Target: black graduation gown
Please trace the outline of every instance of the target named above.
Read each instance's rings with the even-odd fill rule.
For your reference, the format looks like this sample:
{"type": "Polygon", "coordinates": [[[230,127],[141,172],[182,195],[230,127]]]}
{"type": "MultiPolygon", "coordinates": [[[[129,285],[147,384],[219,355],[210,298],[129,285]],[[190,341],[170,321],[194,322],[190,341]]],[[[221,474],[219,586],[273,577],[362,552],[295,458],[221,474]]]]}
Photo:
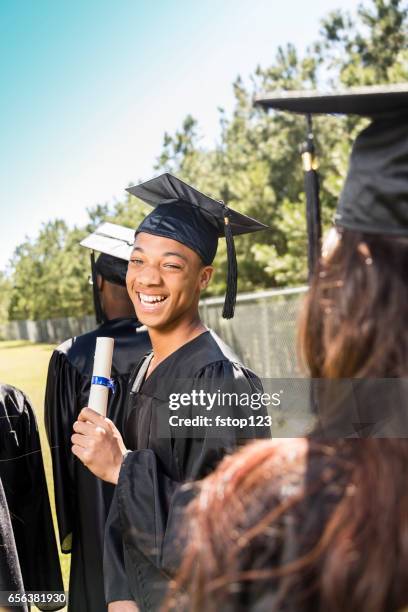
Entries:
{"type": "MultiPolygon", "coordinates": [[[[157,611],[162,601],[170,577],[177,568],[179,557],[177,544],[180,514],[191,497],[191,490],[181,483],[202,478],[214,468],[226,452],[233,450],[240,441],[241,432],[232,427],[216,431],[211,428],[203,428],[199,437],[194,437],[185,428],[181,434],[172,429],[163,435],[163,423],[168,418],[169,394],[181,390],[203,389],[207,392],[259,393],[263,390],[259,379],[243,366],[227,346],[212,332],[207,331],[180,348],[159,364],[145,381],[144,376],[150,359],[145,359],[134,374],[129,401],[128,418],[125,430],[125,441],[128,448],[134,450],[125,457],[106,526],[104,561],[106,601],[135,600],[141,611],[157,611]]],[[[271,429],[254,427],[245,430],[245,437],[268,437],[271,429]]],[[[228,412],[236,417],[242,416],[241,406],[234,404],[228,412]]],[[[262,408],[257,414],[266,414],[262,408]]],[[[198,409],[197,414],[205,412],[198,409]]]]}
{"type": "MultiPolygon", "coordinates": [[[[0,476],[10,516],[21,575],[21,580],[26,591],[63,591],[63,585],[43,463],[38,429],[35,415],[28,399],[22,392],[9,385],[0,385],[0,476]]],[[[13,555],[11,539],[6,533],[7,511],[3,508],[2,527],[9,543],[9,555],[11,559],[12,582],[17,590],[21,587],[19,573],[13,555]]],[[[44,608],[57,610],[63,607],[60,603],[44,608]]]]}
{"type": "Polygon", "coordinates": [[[140,324],[134,319],[116,319],[102,324],[98,329],[67,341],[54,351],[49,366],[45,404],[45,418],[47,433],[52,452],[56,507],[62,552],[71,553],[71,567],[69,591],[69,610],[76,612],[101,612],[106,611],[103,581],[103,537],[105,523],[114,489],[113,485],[104,482],[94,476],[71,452],[72,427],[80,411],[88,403],[96,341],[99,336],[113,337],[115,341],[112,368],[112,376],[117,384],[114,395],[110,394],[107,415],[122,433],[129,376],[135,366],[150,349],[151,345],[147,332],[140,329],[140,324]]]}
{"type": "MultiPolygon", "coordinates": [[[[24,588],[22,579],[21,570],[16,549],[14,536],[7,502],[1,480],[0,481],[0,591],[16,591],[20,593],[24,593],[24,588]]],[[[18,608],[13,608],[14,611],[18,610],[22,612],[27,612],[27,605],[23,605],[18,608]]],[[[2,607],[0,603],[0,609],[7,609],[2,607]]]]}

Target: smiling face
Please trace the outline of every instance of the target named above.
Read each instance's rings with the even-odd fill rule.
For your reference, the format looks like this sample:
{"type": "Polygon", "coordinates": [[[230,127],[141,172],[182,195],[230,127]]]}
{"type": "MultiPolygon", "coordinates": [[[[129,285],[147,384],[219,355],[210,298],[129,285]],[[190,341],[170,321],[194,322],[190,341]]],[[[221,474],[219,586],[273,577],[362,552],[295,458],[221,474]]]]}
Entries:
{"type": "Polygon", "coordinates": [[[133,303],[138,320],[149,328],[162,329],[176,325],[178,321],[192,320],[197,317],[199,297],[202,290],[209,284],[213,270],[212,266],[204,266],[199,256],[188,247],[172,239],[140,232],[137,236],[129,264],[126,280],[128,293],[133,303]]]}

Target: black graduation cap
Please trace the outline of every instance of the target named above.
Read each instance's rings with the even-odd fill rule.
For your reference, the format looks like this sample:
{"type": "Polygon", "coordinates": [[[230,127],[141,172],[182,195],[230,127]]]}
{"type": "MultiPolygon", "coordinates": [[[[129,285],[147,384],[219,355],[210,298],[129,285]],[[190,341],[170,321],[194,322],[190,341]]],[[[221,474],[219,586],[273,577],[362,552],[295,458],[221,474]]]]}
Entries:
{"type": "MultiPolygon", "coordinates": [[[[257,97],[255,103],[264,107],[290,111],[305,114],[309,117],[316,113],[358,115],[370,118],[371,122],[358,136],[353,145],[347,177],[339,202],[335,218],[336,224],[349,229],[372,233],[408,235],[408,84],[352,88],[347,90],[328,93],[320,93],[316,91],[288,92],[275,92],[257,97]]],[[[319,205],[316,197],[313,206],[319,205]]]]}
{"type": "Polygon", "coordinates": [[[210,265],[215,259],[219,237],[226,237],[228,264],[227,289],[223,312],[223,318],[233,318],[237,287],[237,263],[233,236],[267,229],[267,226],[247,216],[232,210],[223,203],[204,194],[169,173],[165,173],[139,185],[128,188],[128,192],[155,208],[143,221],[136,231],[167,237],[186,245],[198,254],[205,265],[210,265]]]}
{"type": "Polygon", "coordinates": [[[271,108],[303,114],[344,114],[351,115],[372,116],[386,112],[398,112],[406,110],[407,101],[408,84],[394,84],[392,85],[356,87],[330,92],[321,92],[314,90],[292,91],[276,91],[266,94],[261,94],[255,97],[255,104],[267,108],[271,108]]]}
{"type": "Polygon", "coordinates": [[[96,319],[98,324],[103,322],[105,318],[101,305],[97,283],[97,275],[101,275],[106,280],[114,284],[122,286],[126,286],[126,276],[129,259],[133,248],[134,240],[134,230],[123,226],[106,222],[101,225],[93,232],[81,241],[80,245],[85,247],[91,249],[91,265],[94,303],[96,319]],[[95,261],[95,250],[101,253],[95,261]]]}

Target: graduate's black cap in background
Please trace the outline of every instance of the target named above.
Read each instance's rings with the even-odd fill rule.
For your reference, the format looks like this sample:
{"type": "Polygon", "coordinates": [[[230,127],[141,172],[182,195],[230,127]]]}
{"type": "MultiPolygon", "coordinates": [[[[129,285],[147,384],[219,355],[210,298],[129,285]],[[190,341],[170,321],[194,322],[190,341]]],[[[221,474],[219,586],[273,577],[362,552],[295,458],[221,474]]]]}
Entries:
{"type": "Polygon", "coordinates": [[[247,216],[230,209],[224,203],[204,194],[171,174],[166,173],[141,184],[128,188],[127,191],[153,207],[155,209],[142,221],[135,233],[143,232],[173,239],[189,247],[199,255],[205,265],[210,265],[215,258],[219,237],[226,237],[228,265],[227,287],[223,313],[224,318],[233,318],[237,288],[237,263],[233,236],[267,229],[267,226],[247,216]]]}
{"type": "Polygon", "coordinates": [[[94,303],[96,319],[98,324],[102,323],[105,319],[100,300],[99,292],[97,284],[97,275],[101,275],[106,280],[114,284],[122,286],[126,286],[126,276],[129,259],[133,248],[134,240],[134,230],[126,227],[111,223],[106,222],[101,225],[93,232],[81,241],[80,245],[85,247],[91,250],[91,265],[94,303]],[[95,251],[101,253],[95,261],[95,251]]]}
{"type": "Polygon", "coordinates": [[[360,132],[353,145],[348,172],[336,212],[335,222],[338,226],[363,232],[396,235],[408,235],[408,84],[361,87],[329,93],[320,93],[316,91],[288,92],[274,92],[256,97],[255,103],[264,107],[304,114],[308,116],[315,114],[339,114],[364,116],[372,120],[370,124],[360,132]]]}
{"type": "Polygon", "coordinates": [[[335,114],[358,115],[368,117],[386,112],[397,113],[406,109],[406,97],[408,90],[408,84],[396,84],[392,85],[356,87],[329,92],[322,92],[314,90],[292,91],[274,91],[268,94],[259,94],[255,99],[255,104],[263,107],[303,114],[335,114]]]}

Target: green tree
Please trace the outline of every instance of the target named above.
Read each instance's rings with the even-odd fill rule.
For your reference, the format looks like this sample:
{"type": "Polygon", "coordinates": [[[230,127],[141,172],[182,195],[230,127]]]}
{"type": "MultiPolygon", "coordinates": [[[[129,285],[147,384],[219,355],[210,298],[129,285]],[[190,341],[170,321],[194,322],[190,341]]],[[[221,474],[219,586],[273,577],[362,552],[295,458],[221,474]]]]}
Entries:
{"type": "Polygon", "coordinates": [[[0,272],[0,323],[5,323],[8,319],[8,313],[9,305],[11,294],[11,283],[10,281],[3,272],[0,272]]]}
{"type": "Polygon", "coordinates": [[[325,70],[330,72],[330,83],[335,86],[339,83],[349,86],[382,84],[407,81],[408,75],[408,7],[405,0],[371,0],[371,2],[359,4],[357,21],[353,22],[348,13],[341,11],[335,11],[322,21],[321,38],[314,46],[315,53],[320,54],[322,64],[325,70]]]}
{"type": "Polygon", "coordinates": [[[92,312],[92,295],[88,284],[89,260],[85,251],[78,243],[86,233],[82,230],[70,230],[64,221],[56,220],[43,226],[36,240],[27,240],[16,249],[12,260],[13,274],[13,287],[11,293],[9,308],[10,319],[40,319],[64,316],[79,316],[92,312]]]}
{"type": "MultiPolygon", "coordinates": [[[[234,84],[235,106],[230,116],[220,110],[220,142],[212,151],[199,148],[199,129],[196,121],[189,116],[174,137],[166,134],[163,152],[158,161],[158,169],[172,171],[215,197],[220,198],[239,211],[262,220],[272,228],[267,232],[237,238],[236,245],[240,271],[239,290],[305,283],[307,278],[306,249],[305,200],[303,192],[303,177],[300,160],[300,147],[306,136],[305,118],[282,113],[272,112],[267,114],[253,106],[253,96],[261,91],[309,89],[397,82],[407,80],[407,31],[408,19],[407,8],[401,0],[372,0],[360,5],[354,22],[347,12],[335,11],[323,20],[319,37],[301,58],[293,44],[278,48],[274,62],[265,69],[258,67],[252,76],[249,88],[239,77],[234,84]]],[[[320,174],[323,223],[326,228],[330,224],[346,171],[351,142],[366,120],[351,118],[319,117],[314,120],[317,148],[320,153],[320,174]]],[[[216,293],[224,291],[225,267],[225,248],[221,241],[217,262],[219,267],[212,287],[216,293]]]]}

